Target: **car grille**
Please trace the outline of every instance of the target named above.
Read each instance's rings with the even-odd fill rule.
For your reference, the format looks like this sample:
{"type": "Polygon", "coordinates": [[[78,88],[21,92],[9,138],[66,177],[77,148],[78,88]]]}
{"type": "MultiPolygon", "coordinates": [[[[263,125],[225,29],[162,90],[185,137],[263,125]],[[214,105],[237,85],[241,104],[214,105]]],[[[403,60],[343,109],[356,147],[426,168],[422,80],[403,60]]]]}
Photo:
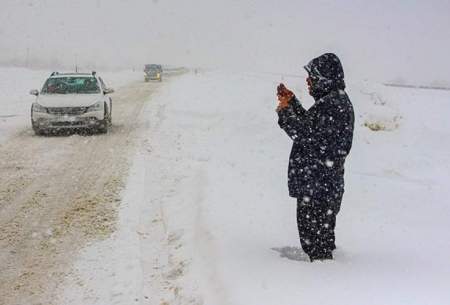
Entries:
{"type": "Polygon", "coordinates": [[[87,107],[51,107],[47,108],[49,114],[64,115],[80,115],[85,113],[87,109],[87,107]]]}
{"type": "Polygon", "coordinates": [[[74,122],[52,122],[51,125],[57,127],[61,127],[76,126],[80,126],[85,125],[85,122],[81,121],[78,121],[74,122]]]}

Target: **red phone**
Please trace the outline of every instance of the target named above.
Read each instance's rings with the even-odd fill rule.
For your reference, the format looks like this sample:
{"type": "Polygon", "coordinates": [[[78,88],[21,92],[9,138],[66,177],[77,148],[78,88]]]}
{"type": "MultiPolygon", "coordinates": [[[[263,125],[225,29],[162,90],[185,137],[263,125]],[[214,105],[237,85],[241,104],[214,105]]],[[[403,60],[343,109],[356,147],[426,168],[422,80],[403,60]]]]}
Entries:
{"type": "Polygon", "coordinates": [[[282,97],[287,96],[288,96],[290,92],[285,86],[283,83],[280,83],[277,88],[277,95],[284,96],[282,97]]]}
{"type": "Polygon", "coordinates": [[[280,95],[284,95],[286,87],[285,87],[283,83],[280,83],[277,87],[277,94],[280,95]]]}

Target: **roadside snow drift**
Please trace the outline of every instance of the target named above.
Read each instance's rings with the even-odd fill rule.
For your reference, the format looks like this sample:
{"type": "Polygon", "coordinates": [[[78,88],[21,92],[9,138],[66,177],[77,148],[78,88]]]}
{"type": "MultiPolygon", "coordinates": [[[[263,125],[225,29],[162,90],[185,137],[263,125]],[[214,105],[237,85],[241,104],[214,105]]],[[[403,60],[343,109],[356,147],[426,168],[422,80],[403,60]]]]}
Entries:
{"type": "Polygon", "coordinates": [[[281,80],[292,89],[308,108],[313,102],[305,93],[304,79],[258,74],[207,72],[187,74],[165,85],[160,93],[154,96],[142,116],[142,140],[124,196],[119,230],[106,246],[95,245],[82,254],[78,263],[82,278],[89,279],[92,297],[78,304],[157,304],[272,305],[313,304],[329,305],[392,304],[442,304],[450,299],[450,291],[447,286],[450,279],[450,244],[448,239],[450,160],[449,92],[392,88],[366,82],[348,82],[348,92],[355,108],[356,118],[354,146],[346,165],[346,191],[337,223],[337,249],[334,261],[310,263],[300,248],[295,218],[296,201],[288,197],[286,171],[291,141],[277,126],[275,87],[281,80]],[[95,255],[103,246],[110,250],[95,261],[95,255]],[[116,261],[113,268],[106,261],[110,255],[116,261]],[[118,283],[111,292],[111,277],[118,283]],[[96,272],[103,267],[109,272],[96,272]]]}

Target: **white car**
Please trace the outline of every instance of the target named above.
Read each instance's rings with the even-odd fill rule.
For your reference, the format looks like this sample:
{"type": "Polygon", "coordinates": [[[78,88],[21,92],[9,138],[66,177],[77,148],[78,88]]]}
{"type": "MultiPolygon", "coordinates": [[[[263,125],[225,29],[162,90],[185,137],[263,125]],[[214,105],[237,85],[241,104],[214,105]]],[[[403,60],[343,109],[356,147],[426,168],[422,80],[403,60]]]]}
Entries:
{"type": "Polygon", "coordinates": [[[62,73],[54,72],[46,81],[41,91],[31,89],[30,94],[35,95],[36,99],[31,108],[31,121],[33,130],[38,135],[54,130],[70,128],[86,128],[95,130],[105,134],[112,122],[112,99],[107,95],[114,92],[114,90],[106,87],[103,81],[95,72],[90,73],[62,73]]]}

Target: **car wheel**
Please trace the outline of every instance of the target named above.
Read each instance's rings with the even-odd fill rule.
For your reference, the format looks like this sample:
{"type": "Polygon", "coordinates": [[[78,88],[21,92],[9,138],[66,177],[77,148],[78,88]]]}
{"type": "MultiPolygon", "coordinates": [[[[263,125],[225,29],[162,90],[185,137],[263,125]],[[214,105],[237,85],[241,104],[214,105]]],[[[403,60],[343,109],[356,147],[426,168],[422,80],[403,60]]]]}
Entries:
{"type": "Polygon", "coordinates": [[[97,128],[98,132],[98,133],[105,134],[108,132],[108,128],[110,120],[107,110],[106,106],[106,104],[104,108],[105,110],[104,115],[104,119],[100,121],[100,126],[97,128]]]}
{"type": "Polygon", "coordinates": [[[39,135],[37,136],[43,135],[45,134],[45,130],[40,128],[34,123],[33,119],[31,119],[31,123],[33,131],[34,131],[35,135],[39,135]]]}
{"type": "Polygon", "coordinates": [[[97,132],[101,134],[106,134],[108,132],[108,128],[107,123],[101,123],[101,126],[97,128],[97,132]]]}
{"type": "Polygon", "coordinates": [[[109,126],[112,126],[112,104],[110,104],[109,113],[108,120],[109,126]]]}
{"type": "Polygon", "coordinates": [[[40,136],[44,135],[44,131],[39,129],[34,129],[34,132],[36,136],[40,136]]]}
{"type": "Polygon", "coordinates": [[[47,134],[45,133],[47,132],[43,129],[33,126],[33,130],[35,134],[35,135],[40,136],[47,134]]]}

